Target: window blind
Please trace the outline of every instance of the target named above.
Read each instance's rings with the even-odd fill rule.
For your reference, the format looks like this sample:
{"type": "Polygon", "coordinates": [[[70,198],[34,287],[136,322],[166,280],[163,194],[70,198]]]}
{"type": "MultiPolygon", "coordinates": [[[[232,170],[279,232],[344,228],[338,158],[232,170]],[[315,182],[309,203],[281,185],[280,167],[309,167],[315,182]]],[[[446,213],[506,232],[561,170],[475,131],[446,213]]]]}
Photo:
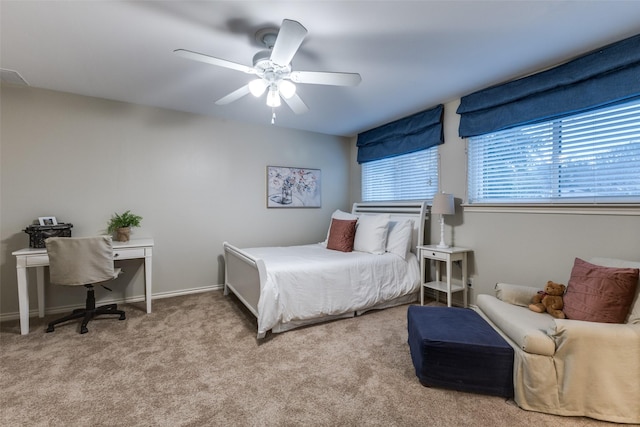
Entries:
{"type": "Polygon", "coordinates": [[[622,103],[640,95],[640,34],[601,48],[588,54],[548,70],[526,77],[482,90],[463,97],[457,112],[461,115],[459,133],[461,137],[476,136],[524,125],[556,119],[617,103],[622,103]]]}
{"type": "Polygon", "coordinates": [[[368,162],[362,164],[362,201],[369,201],[423,200],[432,198],[438,189],[438,148],[436,146],[425,150],[384,159],[368,162]]]}
{"type": "Polygon", "coordinates": [[[493,203],[526,202],[546,203],[570,202],[593,203],[640,202],[640,99],[626,103],[538,124],[518,127],[469,139],[468,192],[469,203],[493,203]]]}
{"type": "Polygon", "coordinates": [[[426,110],[364,132],[358,135],[357,144],[358,150],[357,159],[358,163],[363,163],[423,150],[444,143],[442,122],[444,106],[441,104],[431,109],[426,110]]]}

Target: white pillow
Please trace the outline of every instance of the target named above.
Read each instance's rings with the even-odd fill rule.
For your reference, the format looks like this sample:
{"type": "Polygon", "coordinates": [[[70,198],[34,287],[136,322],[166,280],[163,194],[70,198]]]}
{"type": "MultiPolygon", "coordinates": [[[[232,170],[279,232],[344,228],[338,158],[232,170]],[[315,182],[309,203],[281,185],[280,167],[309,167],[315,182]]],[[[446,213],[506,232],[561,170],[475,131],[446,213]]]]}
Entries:
{"type": "Polygon", "coordinates": [[[395,221],[389,221],[389,226],[386,247],[386,251],[397,255],[405,259],[406,259],[409,252],[412,239],[413,221],[409,219],[405,220],[395,221]]]}
{"type": "Polygon", "coordinates": [[[331,224],[333,219],[344,220],[351,220],[358,219],[358,216],[347,212],[342,211],[338,209],[332,213],[332,215],[329,224],[327,235],[324,241],[320,243],[326,247],[328,240],[331,227],[331,224]]]}
{"type": "Polygon", "coordinates": [[[527,307],[531,302],[532,297],[542,290],[543,286],[538,288],[529,286],[510,284],[502,283],[498,283],[494,286],[496,297],[500,300],[513,305],[527,307]]]}
{"type": "Polygon", "coordinates": [[[374,254],[384,254],[386,249],[386,245],[389,221],[390,216],[387,214],[380,214],[378,215],[361,215],[358,220],[354,242],[354,251],[367,252],[374,254]]]}

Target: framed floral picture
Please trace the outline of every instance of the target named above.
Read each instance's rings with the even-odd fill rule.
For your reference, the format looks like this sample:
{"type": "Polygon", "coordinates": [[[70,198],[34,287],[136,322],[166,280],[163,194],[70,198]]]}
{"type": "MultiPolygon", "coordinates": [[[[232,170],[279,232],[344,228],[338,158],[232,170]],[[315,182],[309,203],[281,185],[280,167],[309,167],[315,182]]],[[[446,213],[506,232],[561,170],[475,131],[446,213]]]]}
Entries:
{"type": "Polygon", "coordinates": [[[291,167],[271,166],[267,166],[267,208],[317,208],[321,207],[321,171],[317,169],[291,167]]]}

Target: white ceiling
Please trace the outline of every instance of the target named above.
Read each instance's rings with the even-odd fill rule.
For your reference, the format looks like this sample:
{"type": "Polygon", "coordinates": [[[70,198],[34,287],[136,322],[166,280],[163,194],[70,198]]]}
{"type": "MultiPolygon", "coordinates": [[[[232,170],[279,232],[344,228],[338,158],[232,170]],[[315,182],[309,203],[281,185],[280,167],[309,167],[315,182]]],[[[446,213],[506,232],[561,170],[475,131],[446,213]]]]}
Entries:
{"type": "Polygon", "coordinates": [[[213,102],[250,81],[252,76],[237,71],[188,60],[171,53],[178,47],[250,65],[254,54],[262,48],[253,37],[258,28],[279,26],[284,18],[298,20],[309,32],[293,61],[293,70],[359,72],[363,82],[357,87],[298,85],[298,93],[311,110],[304,115],[294,115],[285,104],[277,109],[276,126],[349,136],[447,101],[451,101],[473,91],[555,65],[596,48],[640,33],[640,1],[327,1],[0,1],[0,68],[18,71],[30,86],[194,113],[237,121],[270,124],[271,112],[263,100],[249,95],[229,105],[219,106],[213,102]]]}

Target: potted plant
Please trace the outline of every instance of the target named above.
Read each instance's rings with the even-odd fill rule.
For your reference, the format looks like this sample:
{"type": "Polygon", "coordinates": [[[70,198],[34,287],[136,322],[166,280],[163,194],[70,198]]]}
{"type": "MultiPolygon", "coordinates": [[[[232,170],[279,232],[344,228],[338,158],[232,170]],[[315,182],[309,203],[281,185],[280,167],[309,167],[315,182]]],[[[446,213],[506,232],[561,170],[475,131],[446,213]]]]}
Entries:
{"type": "Polygon", "coordinates": [[[114,213],[109,222],[107,230],[109,234],[116,234],[116,241],[126,242],[129,241],[131,231],[131,227],[139,227],[142,219],[142,217],[131,213],[129,209],[121,214],[114,213]]]}

